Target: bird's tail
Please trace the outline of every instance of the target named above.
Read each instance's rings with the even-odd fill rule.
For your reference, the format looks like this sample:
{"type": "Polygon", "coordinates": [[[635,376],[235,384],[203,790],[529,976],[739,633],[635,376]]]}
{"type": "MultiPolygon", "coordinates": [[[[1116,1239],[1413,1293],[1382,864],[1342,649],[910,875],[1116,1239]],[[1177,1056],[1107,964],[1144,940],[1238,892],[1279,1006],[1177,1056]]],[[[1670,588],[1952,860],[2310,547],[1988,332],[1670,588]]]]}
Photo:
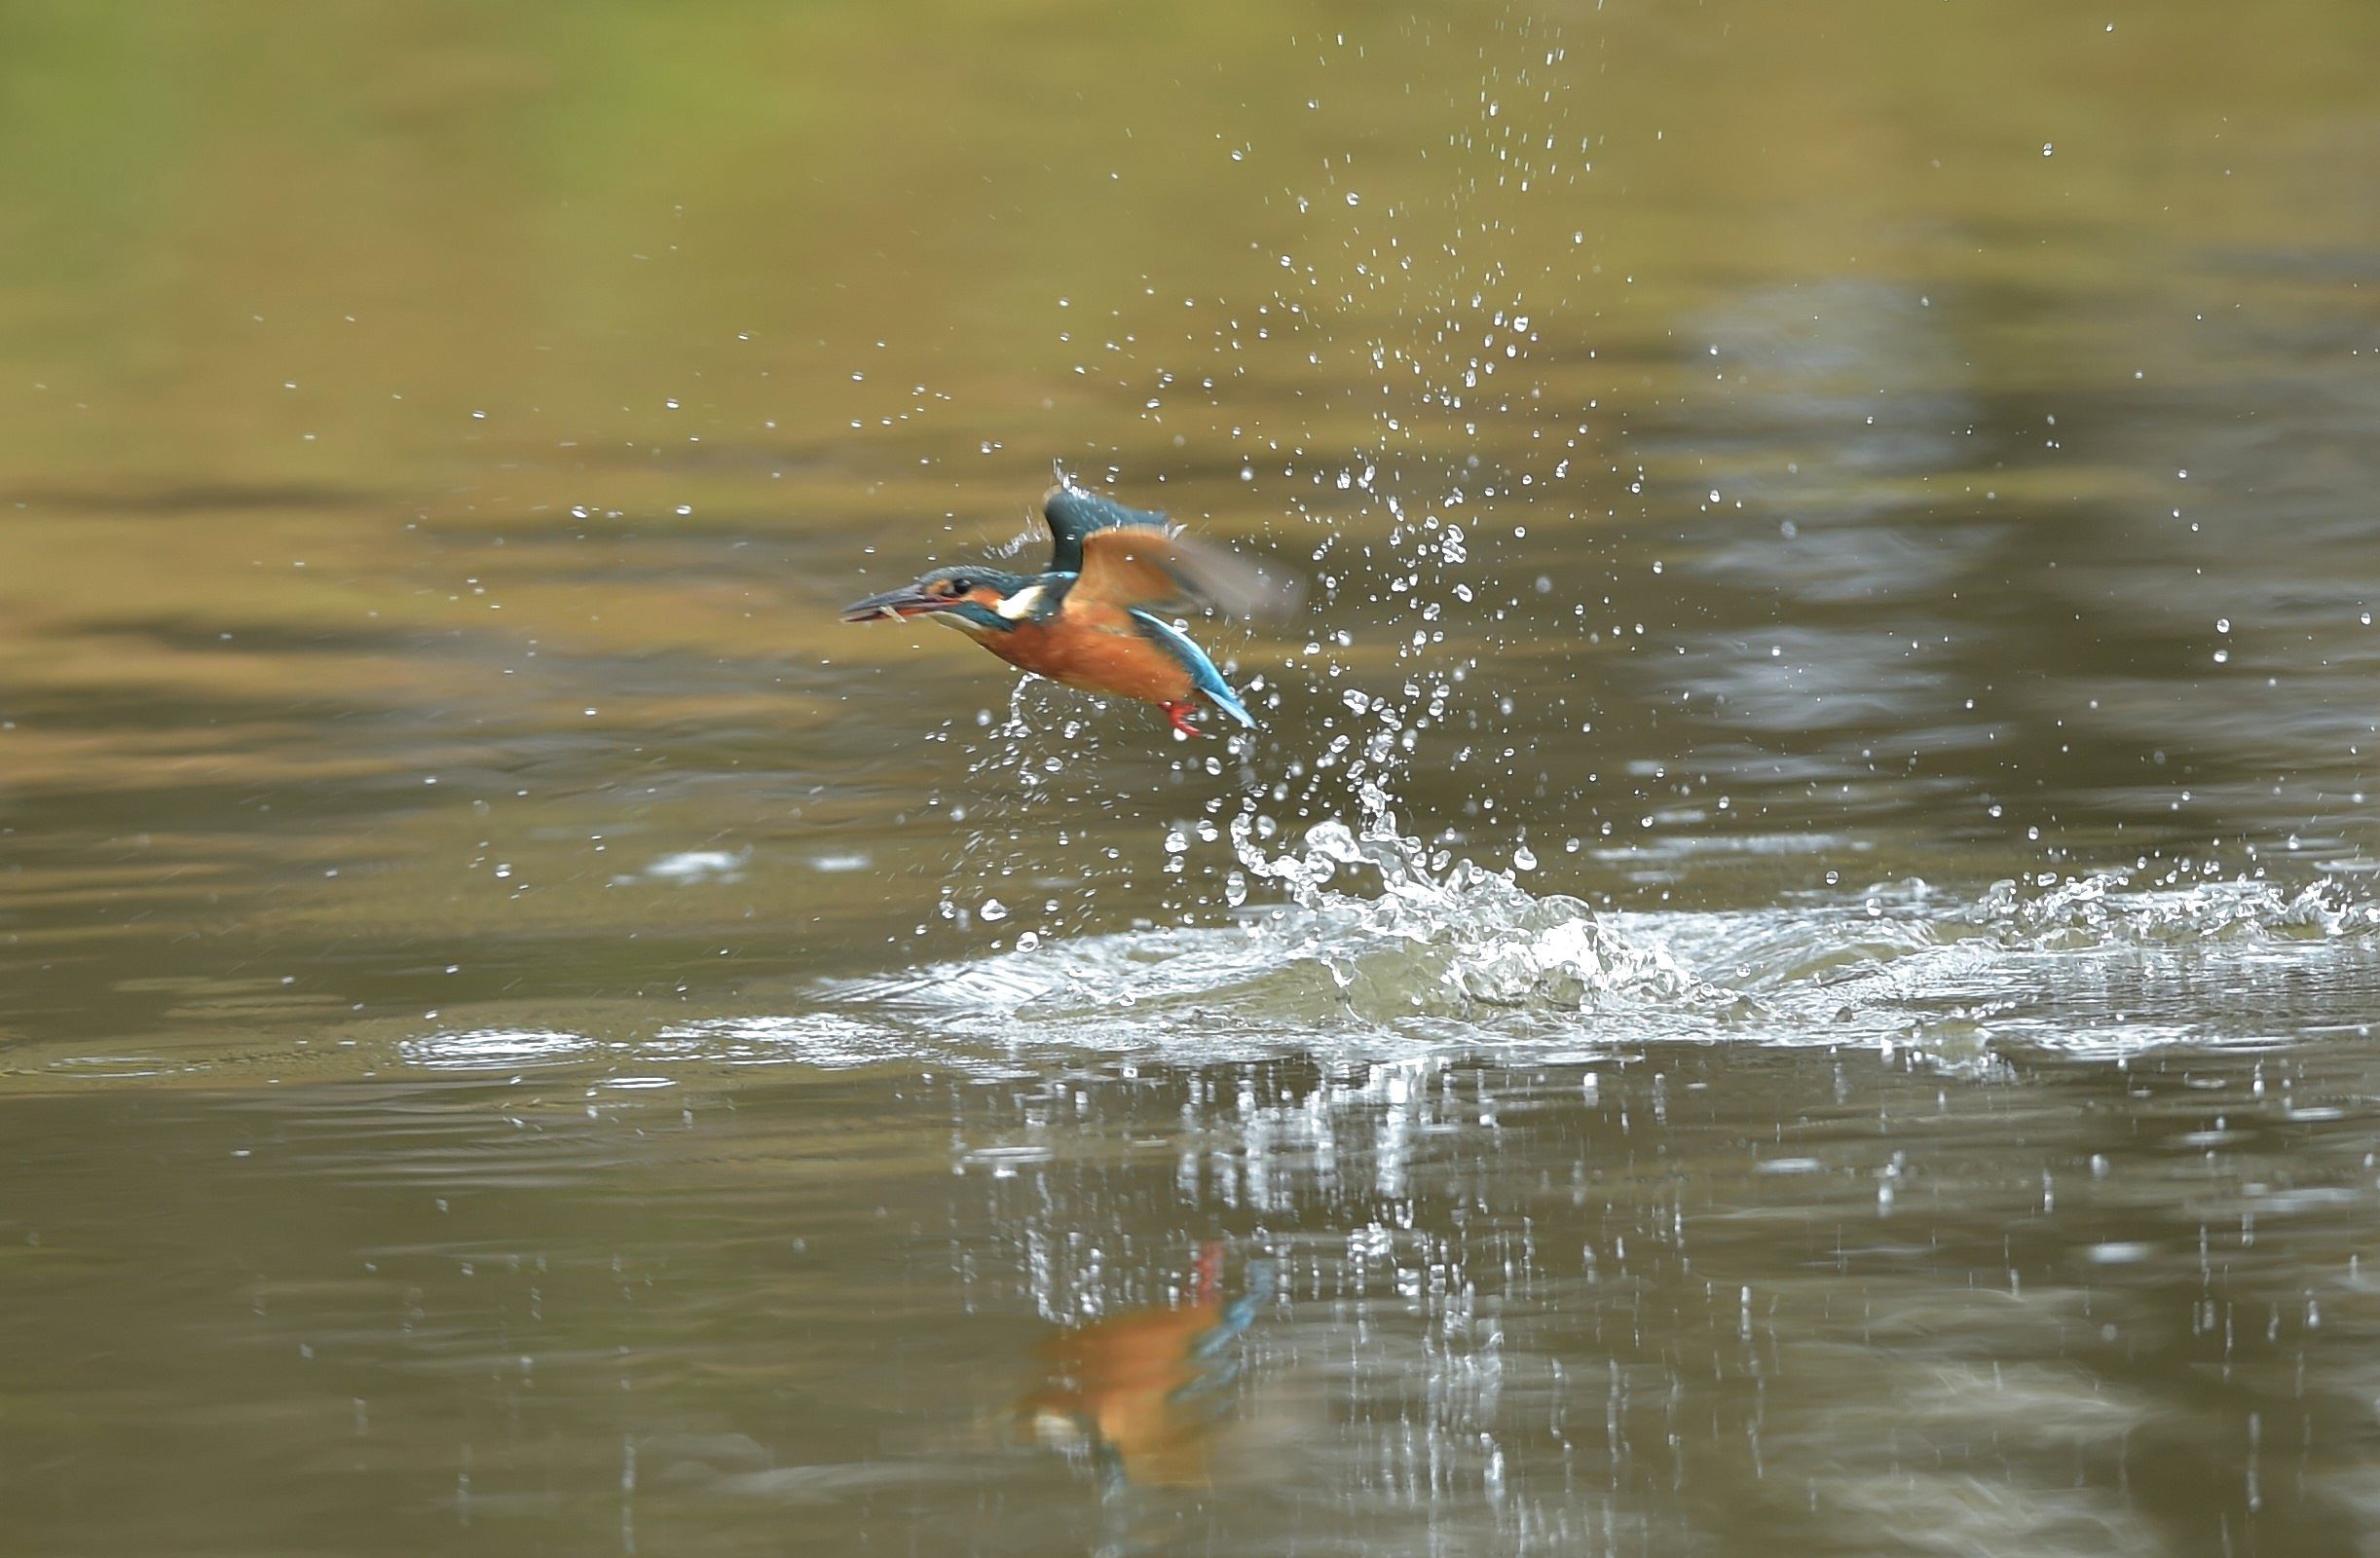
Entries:
{"type": "Polygon", "coordinates": [[[1218,712],[1244,727],[1254,728],[1258,724],[1205,652],[1177,629],[1146,611],[1134,609],[1130,613],[1144,635],[1168,651],[1189,673],[1193,691],[1218,712]]]}
{"type": "Polygon", "coordinates": [[[1257,723],[1211,663],[1201,653],[1190,665],[1195,691],[1219,713],[1228,716],[1245,728],[1255,728],[1257,723]]]}
{"type": "Polygon", "coordinates": [[[1212,686],[1201,685],[1197,689],[1207,702],[1219,712],[1228,716],[1244,727],[1254,728],[1257,723],[1227,685],[1221,683],[1218,677],[1212,686]]]}

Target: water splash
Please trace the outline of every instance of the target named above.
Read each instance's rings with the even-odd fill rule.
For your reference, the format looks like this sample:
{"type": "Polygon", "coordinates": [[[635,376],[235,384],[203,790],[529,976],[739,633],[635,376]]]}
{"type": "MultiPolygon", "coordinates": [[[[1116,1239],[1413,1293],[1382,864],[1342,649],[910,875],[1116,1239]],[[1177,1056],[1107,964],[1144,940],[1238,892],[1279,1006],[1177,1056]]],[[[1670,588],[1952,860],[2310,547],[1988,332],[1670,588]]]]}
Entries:
{"type": "Polygon", "coordinates": [[[2380,901],[2327,878],[2293,889],[2254,879],[2138,888],[2107,874],[2029,885],[2003,882],[1968,899],[1912,880],[1837,902],[1734,911],[1599,914],[1573,897],[1531,894],[1513,875],[1424,848],[1382,812],[1363,828],[1325,821],[1289,848],[1269,851],[1246,817],[1230,831],[1244,875],[1281,889],[1284,903],[1242,909],[1231,924],[1090,936],[818,989],[822,1007],[791,1028],[784,1018],[709,1024],[712,1035],[798,1042],[803,1058],[916,1053],[1011,1057],[1040,1047],[1187,1054],[1336,1051],[1406,1056],[1486,1046],[1556,1057],[1681,1038],[1767,1045],[1869,1045],[1953,1069],[1990,1063],[2007,1044],[2114,1053],[2172,1043],[2258,1042],[2275,1002],[2312,984],[2364,987],[2380,978],[2380,901]]]}
{"type": "Polygon", "coordinates": [[[1285,888],[1289,905],[1264,917],[1278,954],[1324,969],[1353,1012],[1385,1020],[1407,1014],[1461,1016],[1479,1008],[1577,1011],[1646,1001],[1695,1008],[1727,999],[1680,968],[1660,945],[1631,945],[1609,930],[1583,902],[1560,895],[1539,897],[1518,886],[1513,876],[1449,856],[1400,833],[1377,787],[1365,786],[1370,820],[1359,830],[1334,819],[1308,830],[1301,849],[1268,855],[1249,815],[1234,819],[1231,842],[1246,873],[1285,888]],[[1375,893],[1346,892],[1337,883],[1376,885],[1375,893]]]}
{"type": "Polygon", "coordinates": [[[2009,946],[2056,949],[2274,940],[2319,940],[2370,935],[2380,927],[2380,904],[2361,897],[2335,878],[2322,878],[2289,892],[2270,881],[2252,878],[2203,881],[2181,889],[2134,890],[2128,873],[2109,872],[2027,889],[2012,879],[1995,882],[1955,917],[2009,946]]]}

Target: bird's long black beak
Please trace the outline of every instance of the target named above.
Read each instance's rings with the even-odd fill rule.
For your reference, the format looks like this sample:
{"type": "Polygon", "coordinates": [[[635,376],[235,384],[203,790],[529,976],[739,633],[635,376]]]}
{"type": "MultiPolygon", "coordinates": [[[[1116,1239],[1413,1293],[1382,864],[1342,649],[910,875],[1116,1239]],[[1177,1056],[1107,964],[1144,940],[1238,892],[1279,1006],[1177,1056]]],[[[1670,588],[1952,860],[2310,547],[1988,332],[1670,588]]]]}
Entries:
{"type": "Polygon", "coordinates": [[[911,584],[866,598],[843,608],[840,620],[849,623],[865,622],[881,618],[900,619],[948,609],[951,602],[944,598],[931,595],[911,584]]]}

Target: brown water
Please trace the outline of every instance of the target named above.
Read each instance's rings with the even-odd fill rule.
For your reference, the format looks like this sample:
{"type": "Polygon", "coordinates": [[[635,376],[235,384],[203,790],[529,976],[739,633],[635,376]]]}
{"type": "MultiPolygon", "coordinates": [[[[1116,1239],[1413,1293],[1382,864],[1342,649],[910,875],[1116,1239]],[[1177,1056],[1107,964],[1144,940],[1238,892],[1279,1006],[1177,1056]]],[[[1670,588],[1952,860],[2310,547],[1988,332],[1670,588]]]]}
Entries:
{"type": "Polygon", "coordinates": [[[2368,6],[1647,6],[1562,9],[620,7],[0,7],[0,1497],[25,1552],[2348,1553],[2380,1551],[2380,1303],[2365,1269],[2380,1194],[2380,110],[2368,6]],[[1177,743],[1155,714],[1013,679],[953,635],[835,622],[841,602],[1020,537],[1053,462],[1307,575],[1308,607],[1287,625],[1195,624],[1265,723],[1246,742],[1177,743]]]}

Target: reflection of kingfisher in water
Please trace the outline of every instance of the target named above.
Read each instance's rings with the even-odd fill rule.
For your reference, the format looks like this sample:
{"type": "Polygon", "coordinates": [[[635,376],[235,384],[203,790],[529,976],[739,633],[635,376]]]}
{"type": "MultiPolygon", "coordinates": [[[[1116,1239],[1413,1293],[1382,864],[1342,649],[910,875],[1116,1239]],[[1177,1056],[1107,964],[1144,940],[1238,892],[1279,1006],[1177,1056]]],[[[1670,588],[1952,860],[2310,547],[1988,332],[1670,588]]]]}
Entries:
{"type": "Polygon", "coordinates": [[[1093,1462],[1110,1493],[1126,1485],[1181,1486],[1206,1480],[1208,1440],[1222,1418],[1233,1370],[1222,1356],[1227,1345],[1249,1325],[1268,1277],[1265,1263],[1250,1263],[1248,1291],[1226,1303],[1222,1293],[1223,1243],[1203,1244],[1191,1277],[1189,1301],[1181,1306],[1132,1311],[1058,1334],[1036,1350],[1048,1373],[1046,1384],[1019,1400],[1018,1417],[1043,1443],[1093,1462]]]}
{"type": "Polygon", "coordinates": [[[1158,703],[1175,729],[1193,736],[1206,734],[1185,718],[1203,704],[1244,727],[1256,723],[1203,649],[1148,608],[1182,600],[1244,614],[1284,612],[1297,593],[1278,578],[1231,554],[1200,546],[1170,526],[1162,513],[1136,510],[1062,480],[1043,500],[1054,549],[1048,570],[1030,576],[976,566],[938,568],[906,586],[860,600],[843,610],[845,622],[924,616],[959,630],[1012,665],[1080,689],[1158,703]]]}

